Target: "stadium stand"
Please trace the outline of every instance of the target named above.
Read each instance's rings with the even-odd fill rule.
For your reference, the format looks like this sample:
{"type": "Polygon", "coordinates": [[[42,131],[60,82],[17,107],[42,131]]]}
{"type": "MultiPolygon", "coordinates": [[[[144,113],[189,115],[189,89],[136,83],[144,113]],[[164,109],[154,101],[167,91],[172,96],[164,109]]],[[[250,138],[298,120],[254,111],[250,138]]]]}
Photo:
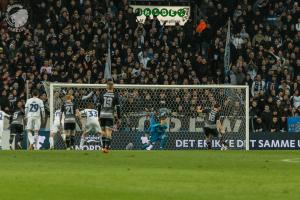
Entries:
{"type": "MultiPolygon", "coordinates": [[[[9,31],[7,23],[3,20],[0,25],[0,107],[7,112],[11,113],[19,100],[25,105],[26,96],[25,83],[29,80],[29,89],[36,88],[45,94],[44,81],[77,83],[104,83],[104,71],[107,53],[108,23],[111,29],[112,71],[112,77],[116,83],[141,84],[222,84],[226,82],[236,85],[249,85],[251,90],[250,108],[252,119],[252,130],[256,131],[287,130],[286,117],[300,115],[300,57],[299,53],[300,31],[300,9],[297,1],[291,0],[258,1],[254,0],[209,0],[194,2],[201,9],[201,17],[206,25],[204,31],[196,32],[196,28],[199,22],[191,19],[183,27],[178,25],[167,27],[160,23],[157,19],[147,21],[143,24],[136,22],[136,17],[126,0],[108,0],[104,1],[88,0],[53,1],[41,0],[37,3],[28,3],[27,7],[36,12],[32,12],[25,32],[17,33],[9,31]],[[231,63],[229,74],[224,74],[224,56],[226,36],[226,23],[229,16],[233,25],[232,30],[231,63]],[[271,124],[267,127],[262,123],[272,120],[271,124]]],[[[47,96],[43,95],[43,99],[47,104],[47,96]]]]}

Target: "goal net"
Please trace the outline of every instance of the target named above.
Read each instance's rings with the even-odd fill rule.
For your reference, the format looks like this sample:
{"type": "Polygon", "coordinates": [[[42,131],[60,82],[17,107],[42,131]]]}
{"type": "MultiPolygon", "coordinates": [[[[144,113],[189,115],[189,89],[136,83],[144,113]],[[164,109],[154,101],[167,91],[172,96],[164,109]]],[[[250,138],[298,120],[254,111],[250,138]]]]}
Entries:
{"type": "MultiPolygon", "coordinates": [[[[116,84],[115,88],[120,97],[121,111],[121,123],[114,129],[112,144],[112,149],[141,149],[143,145],[142,138],[148,137],[149,119],[149,112],[154,111],[163,112],[167,113],[167,120],[169,124],[167,144],[165,149],[171,150],[180,149],[207,149],[203,129],[206,115],[200,110],[209,109],[216,103],[221,104],[221,121],[225,131],[225,137],[231,149],[249,149],[249,92],[248,86],[212,85],[120,85],[116,84]]],[[[50,83],[50,123],[52,126],[54,112],[61,107],[66,94],[72,95],[74,101],[79,109],[82,110],[86,108],[88,103],[92,103],[96,106],[100,96],[105,90],[106,85],[100,84],[64,84],[50,83]]],[[[86,149],[91,150],[100,148],[99,144],[100,138],[95,135],[89,135],[86,139],[86,144],[80,149],[86,149]]],[[[79,149],[79,143],[85,122],[78,122],[76,128],[76,139],[77,149],[79,149]]],[[[64,147],[62,140],[59,134],[54,137],[55,149],[63,149],[64,147]]],[[[219,138],[214,138],[212,142],[212,147],[219,150],[220,146],[219,138]]],[[[158,149],[158,146],[153,147],[158,149]]]]}

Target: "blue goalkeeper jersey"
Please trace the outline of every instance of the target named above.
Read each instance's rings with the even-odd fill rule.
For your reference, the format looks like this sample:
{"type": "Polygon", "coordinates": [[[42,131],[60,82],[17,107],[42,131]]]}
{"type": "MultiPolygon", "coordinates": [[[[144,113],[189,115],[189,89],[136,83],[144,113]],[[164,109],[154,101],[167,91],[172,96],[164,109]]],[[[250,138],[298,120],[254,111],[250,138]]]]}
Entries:
{"type": "Polygon", "coordinates": [[[157,122],[156,118],[153,112],[152,114],[151,112],[150,117],[150,125],[149,129],[150,133],[154,133],[163,134],[165,133],[168,127],[166,124],[162,125],[161,124],[160,122],[157,122]]]}

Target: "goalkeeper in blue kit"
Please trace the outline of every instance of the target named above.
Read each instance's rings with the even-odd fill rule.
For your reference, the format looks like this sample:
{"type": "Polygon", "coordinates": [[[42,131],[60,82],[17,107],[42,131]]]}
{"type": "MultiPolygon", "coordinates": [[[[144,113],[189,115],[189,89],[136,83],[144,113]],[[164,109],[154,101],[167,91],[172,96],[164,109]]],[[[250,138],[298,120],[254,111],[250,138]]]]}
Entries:
{"type": "Polygon", "coordinates": [[[167,121],[166,113],[161,113],[159,116],[159,120],[157,123],[156,117],[154,113],[151,113],[150,116],[150,125],[149,129],[150,133],[150,143],[146,150],[152,150],[153,148],[153,147],[157,141],[160,141],[160,149],[164,149],[166,145],[168,137],[166,132],[168,128],[167,121]]]}

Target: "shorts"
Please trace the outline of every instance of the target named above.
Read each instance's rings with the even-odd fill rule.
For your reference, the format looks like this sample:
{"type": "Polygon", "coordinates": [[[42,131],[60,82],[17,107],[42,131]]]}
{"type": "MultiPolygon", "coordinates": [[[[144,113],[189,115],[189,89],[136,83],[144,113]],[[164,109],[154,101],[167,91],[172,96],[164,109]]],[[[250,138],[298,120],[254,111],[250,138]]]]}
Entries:
{"type": "Polygon", "coordinates": [[[101,131],[100,125],[98,121],[90,121],[92,122],[88,122],[85,127],[86,132],[91,133],[89,132],[98,133],[101,131]]]}
{"type": "Polygon", "coordinates": [[[151,132],[150,135],[150,139],[149,139],[151,143],[155,143],[157,141],[162,140],[168,138],[167,134],[165,133],[151,132]]]}
{"type": "Polygon", "coordinates": [[[74,122],[70,122],[72,123],[64,123],[64,130],[68,130],[73,131],[76,129],[76,123],[74,122]]]}
{"type": "Polygon", "coordinates": [[[218,137],[219,136],[219,132],[218,132],[217,128],[214,128],[204,127],[204,133],[206,137],[209,137],[211,135],[214,137],[218,137]]]}
{"type": "Polygon", "coordinates": [[[23,125],[19,124],[11,124],[10,131],[11,134],[22,134],[24,130],[23,129],[23,125]]]}
{"type": "Polygon", "coordinates": [[[30,117],[29,119],[28,117],[27,126],[27,130],[39,130],[41,125],[41,118],[35,117],[30,117]]]}
{"type": "Polygon", "coordinates": [[[100,118],[100,124],[102,128],[106,128],[113,129],[114,121],[114,119],[108,118],[100,118]]]}

